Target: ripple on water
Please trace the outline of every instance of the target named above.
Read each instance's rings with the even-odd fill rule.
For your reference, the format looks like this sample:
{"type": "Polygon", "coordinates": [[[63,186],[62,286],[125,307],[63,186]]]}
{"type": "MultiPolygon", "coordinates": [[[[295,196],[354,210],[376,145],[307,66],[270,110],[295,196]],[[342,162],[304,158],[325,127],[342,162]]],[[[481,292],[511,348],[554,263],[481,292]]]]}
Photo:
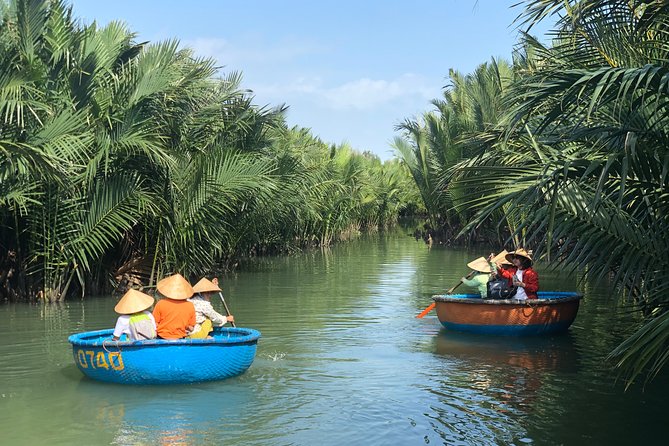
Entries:
{"type": "MultiPolygon", "coordinates": [[[[666,376],[644,392],[638,386],[625,393],[603,360],[611,349],[634,328],[634,315],[618,313],[609,291],[590,286],[575,325],[566,336],[535,338],[484,337],[443,331],[433,312],[422,320],[414,317],[431,302],[430,296],[456,284],[467,262],[481,253],[434,246],[431,250],[412,239],[384,237],[352,243],[326,251],[258,261],[256,268],[222,279],[226,299],[239,324],[261,330],[256,361],[244,375],[224,381],[183,386],[129,387],[89,381],[75,368],[67,336],[72,332],[112,327],[115,319],[113,298],[90,299],[49,307],[18,305],[1,307],[6,323],[0,333],[0,429],[5,443],[15,445],[41,444],[48,437],[50,444],[159,444],[330,445],[353,444],[378,445],[451,444],[472,445],[545,444],[635,444],[642,428],[646,442],[660,444],[664,438],[664,409],[669,380],[666,376]]],[[[564,289],[575,287],[575,281],[542,270],[542,286],[564,289]]]]}

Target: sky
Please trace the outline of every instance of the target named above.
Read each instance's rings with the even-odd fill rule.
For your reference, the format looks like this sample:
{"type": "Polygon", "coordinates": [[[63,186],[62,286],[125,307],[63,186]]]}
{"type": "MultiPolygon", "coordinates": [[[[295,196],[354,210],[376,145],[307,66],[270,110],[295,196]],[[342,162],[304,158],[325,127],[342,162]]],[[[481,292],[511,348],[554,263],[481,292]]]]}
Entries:
{"type": "Polygon", "coordinates": [[[347,143],[359,151],[372,151],[384,161],[393,157],[392,139],[399,134],[393,129],[398,123],[432,109],[430,100],[441,96],[451,68],[467,74],[492,57],[510,58],[519,33],[513,22],[521,11],[510,7],[519,0],[355,0],[189,0],[70,0],[75,17],[88,24],[96,21],[100,26],[115,20],[125,22],[130,30],[137,33],[137,41],[159,41],[177,38],[183,46],[192,48],[196,55],[215,58],[222,74],[237,70],[243,74],[242,87],[253,91],[257,106],[288,104],[286,123],[312,129],[312,133],[328,143],[347,143]]]}

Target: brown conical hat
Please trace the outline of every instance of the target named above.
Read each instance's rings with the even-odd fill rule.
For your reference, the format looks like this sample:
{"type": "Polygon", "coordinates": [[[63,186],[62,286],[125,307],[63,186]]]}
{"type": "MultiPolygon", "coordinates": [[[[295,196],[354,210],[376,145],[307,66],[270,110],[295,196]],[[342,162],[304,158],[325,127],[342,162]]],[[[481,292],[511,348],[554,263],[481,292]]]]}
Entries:
{"type": "Polygon", "coordinates": [[[198,283],[193,286],[194,293],[220,292],[221,290],[219,287],[211,281],[206,278],[202,278],[198,283]]]}
{"type": "Polygon", "coordinates": [[[479,272],[486,273],[490,273],[491,269],[489,264],[487,260],[483,257],[480,257],[468,263],[467,266],[471,269],[479,272]]]}
{"type": "Polygon", "coordinates": [[[158,282],[156,288],[162,295],[168,298],[178,300],[185,300],[191,297],[194,293],[193,287],[189,283],[184,277],[177,273],[163,279],[158,282]]]}
{"type": "Polygon", "coordinates": [[[115,312],[126,315],[136,313],[148,309],[154,302],[154,298],[137,290],[129,289],[119,301],[114,308],[115,312]]]}
{"type": "Polygon", "coordinates": [[[531,252],[529,252],[522,248],[519,248],[507,254],[506,257],[507,260],[510,261],[516,256],[523,257],[531,261],[533,261],[533,260],[531,256],[531,252]]]}
{"type": "Polygon", "coordinates": [[[503,265],[512,265],[512,263],[506,259],[508,252],[507,250],[503,250],[492,259],[492,262],[503,265]]]}

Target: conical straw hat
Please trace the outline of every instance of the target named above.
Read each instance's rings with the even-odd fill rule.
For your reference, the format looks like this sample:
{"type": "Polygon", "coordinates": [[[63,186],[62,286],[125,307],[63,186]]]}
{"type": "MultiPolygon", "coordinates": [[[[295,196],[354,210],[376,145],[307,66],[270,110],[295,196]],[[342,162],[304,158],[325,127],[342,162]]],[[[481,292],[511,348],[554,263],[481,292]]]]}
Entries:
{"type": "Polygon", "coordinates": [[[192,287],[195,293],[218,292],[222,291],[218,286],[211,281],[203,277],[197,284],[192,287]]]}
{"type": "Polygon", "coordinates": [[[515,249],[517,250],[511,252],[506,255],[506,260],[511,261],[515,255],[516,256],[523,257],[531,261],[533,261],[533,260],[530,253],[524,249],[522,248],[515,249]]]}
{"type": "Polygon", "coordinates": [[[512,265],[512,263],[506,259],[508,252],[507,250],[503,250],[492,259],[492,262],[497,264],[506,265],[512,265]]]}
{"type": "Polygon", "coordinates": [[[468,263],[467,266],[471,269],[479,272],[486,273],[490,273],[491,269],[489,264],[487,260],[483,257],[480,257],[468,263]]]}
{"type": "Polygon", "coordinates": [[[185,300],[191,297],[194,293],[193,288],[184,277],[179,274],[175,274],[159,281],[156,287],[158,291],[164,296],[171,299],[180,300],[185,300]]]}
{"type": "Polygon", "coordinates": [[[137,290],[131,289],[119,300],[114,309],[117,313],[126,315],[136,313],[148,309],[154,302],[154,298],[137,290]]]}

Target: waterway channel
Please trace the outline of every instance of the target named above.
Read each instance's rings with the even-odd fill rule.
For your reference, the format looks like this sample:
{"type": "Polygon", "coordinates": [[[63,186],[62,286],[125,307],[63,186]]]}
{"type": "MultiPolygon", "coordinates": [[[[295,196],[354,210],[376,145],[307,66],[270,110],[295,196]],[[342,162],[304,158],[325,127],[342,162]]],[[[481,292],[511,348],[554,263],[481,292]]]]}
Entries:
{"type": "Polygon", "coordinates": [[[579,290],[586,295],[576,320],[568,333],[559,336],[528,338],[477,336],[444,331],[433,313],[421,320],[413,317],[430,303],[430,295],[446,291],[467,273],[465,264],[487,250],[428,247],[401,232],[364,237],[325,251],[317,250],[288,256],[258,259],[222,279],[225,297],[239,324],[262,331],[255,362],[244,375],[219,382],[177,386],[121,386],[90,381],[76,369],[67,337],[71,333],[113,327],[115,296],[91,297],[58,305],[0,304],[0,429],[3,445],[185,445],[208,444],[249,445],[421,445],[428,444],[481,445],[615,445],[664,443],[669,380],[666,372],[646,386],[636,385],[626,391],[604,358],[634,327],[635,315],[603,284],[589,284],[538,264],[542,290],[579,290]]]}

